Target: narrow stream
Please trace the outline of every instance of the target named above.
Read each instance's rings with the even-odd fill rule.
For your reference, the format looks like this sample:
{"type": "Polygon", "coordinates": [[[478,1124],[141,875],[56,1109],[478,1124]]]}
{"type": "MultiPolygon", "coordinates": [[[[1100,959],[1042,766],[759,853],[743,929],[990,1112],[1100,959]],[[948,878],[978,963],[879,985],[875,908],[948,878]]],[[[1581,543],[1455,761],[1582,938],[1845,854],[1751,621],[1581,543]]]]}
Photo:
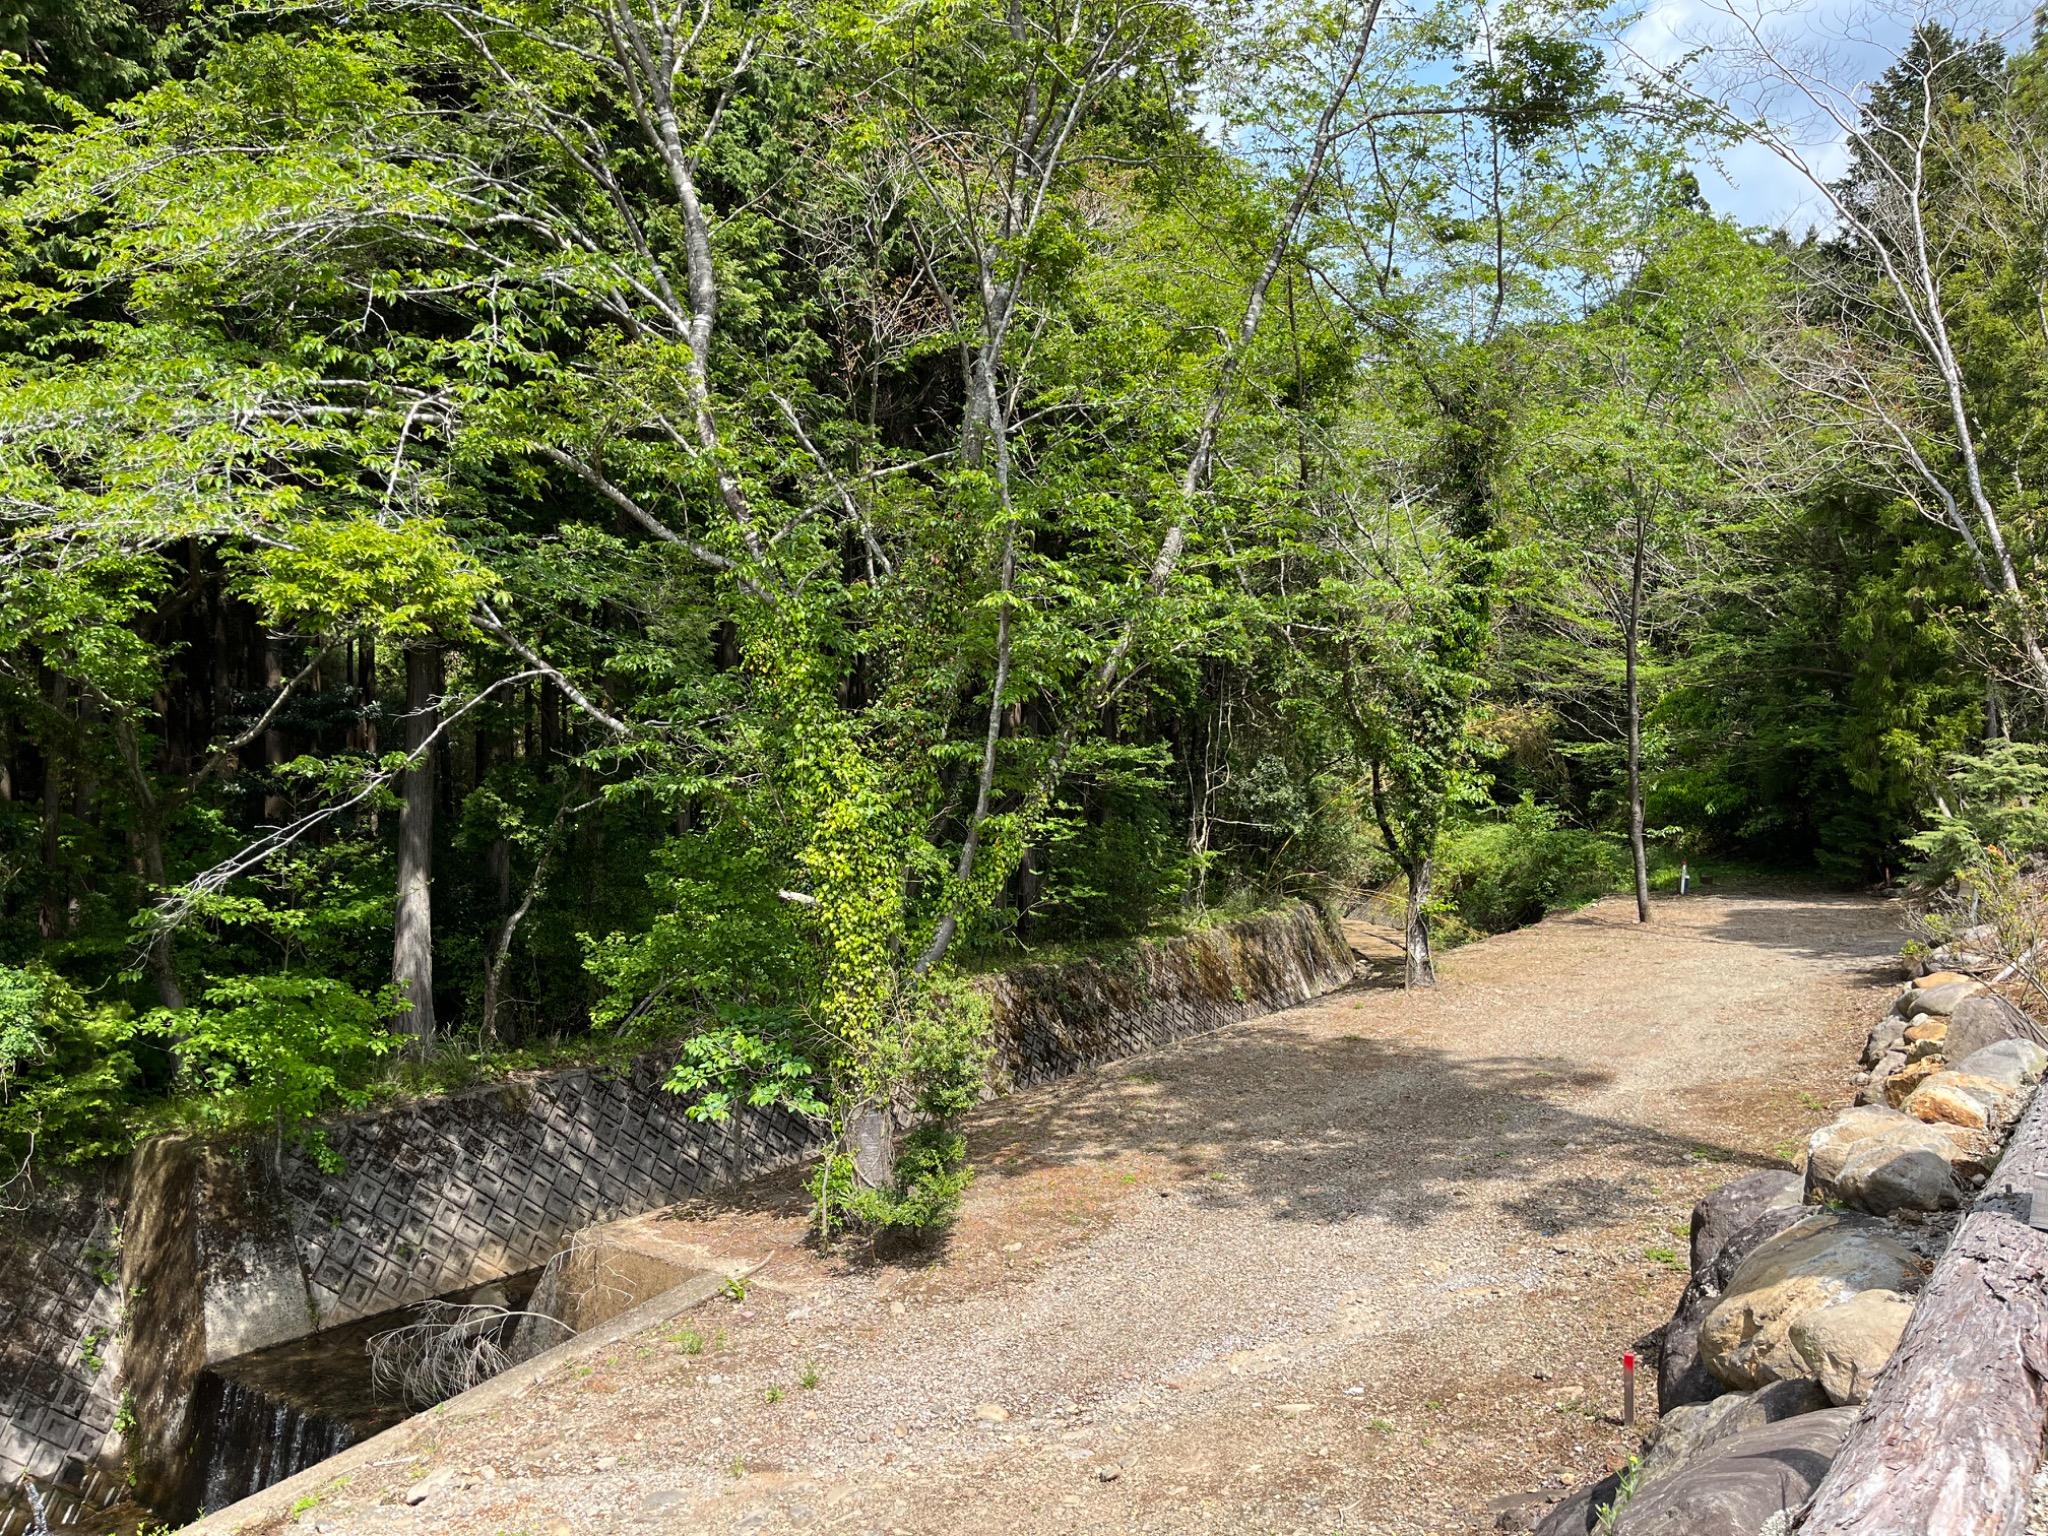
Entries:
{"type": "MultiPolygon", "coordinates": [[[[216,1364],[200,1376],[194,1406],[194,1462],[205,1471],[191,1480],[190,1508],[175,1512],[181,1520],[212,1513],[325,1460],[353,1444],[396,1424],[439,1401],[401,1398],[375,1379],[369,1342],[379,1334],[418,1320],[426,1308],[408,1306],[216,1364]]],[[[503,1306],[516,1314],[527,1305],[544,1272],[537,1270],[439,1300],[459,1304],[481,1302],[503,1306]]],[[[520,1319],[509,1316],[496,1332],[513,1358],[535,1351],[514,1340],[520,1319]]],[[[559,1333],[535,1343],[542,1348],[560,1339],[559,1333]]]]}
{"type": "Polygon", "coordinates": [[[213,1513],[309,1468],[507,1368],[682,1282],[691,1272],[663,1254],[597,1245],[566,1250],[550,1265],[217,1363],[200,1375],[193,1408],[194,1431],[183,1507],[158,1512],[179,1523],[213,1513]],[[395,1332],[379,1347],[384,1371],[373,1357],[372,1341],[395,1332]]]}

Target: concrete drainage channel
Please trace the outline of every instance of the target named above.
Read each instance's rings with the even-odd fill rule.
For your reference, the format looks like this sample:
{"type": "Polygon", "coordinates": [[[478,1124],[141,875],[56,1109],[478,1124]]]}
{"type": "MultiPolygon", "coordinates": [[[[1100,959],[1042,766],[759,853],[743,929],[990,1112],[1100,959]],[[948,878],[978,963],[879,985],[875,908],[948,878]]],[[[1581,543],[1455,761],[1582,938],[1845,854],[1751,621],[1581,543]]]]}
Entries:
{"type": "Polygon", "coordinates": [[[663,1243],[635,1223],[584,1232],[545,1266],[465,1291],[376,1315],[218,1363],[202,1372],[196,1385],[186,1485],[157,1504],[158,1515],[180,1522],[217,1512],[311,1468],[429,1408],[448,1402],[666,1292],[707,1274],[687,1251],[663,1243]]]}
{"type": "MultiPolygon", "coordinates": [[[[621,1220],[716,1193],[804,1159],[820,1145],[820,1127],[781,1110],[746,1110],[722,1126],[689,1119],[687,1102],[664,1090],[670,1055],[659,1051],[623,1067],[555,1071],[326,1124],[324,1150],[160,1137],[127,1161],[0,1219],[0,1407],[0,1536],[19,1536],[35,1527],[100,1536],[128,1517],[183,1518],[317,1465],[482,1376],[553,1345],[569,1330],[605,1332],[653,1296],[716,1292],[715,1263],[621,1220]]],[[[997,1053],[990,1094],[1060,1076],[1309,1000],[1351,982],[1355,965],[1339,933],[1306,905],[1063,965],[1019,967],[982,980],[994,1006],[997,1053]]]]}
{"type": "MultiPolygon", "coordinates": [[[[181,1531],[178,1536],[225,1536],[279,1520],[310,1506],[361,1467],[408,1459],[421,1439],[442,1435],[449,1424],[490,1411],[569,1362],[607,1350],[621,1341],[667,1324],[721,1296],[765,1262],[765,1258],[701,1272],[538,1355],[511,1366],[493,1378],[440,1404],[432,1413],[411,1416],[392,1427],[348,1445],[337,1454],[293,1474],[181,1531]]],[[[408,1500],[422,1499],[434,1490],[423,1486],[408,1495],[408,1500]]],[[[452,1474],[429,1474],[430,1483],[452,1474]]]]}

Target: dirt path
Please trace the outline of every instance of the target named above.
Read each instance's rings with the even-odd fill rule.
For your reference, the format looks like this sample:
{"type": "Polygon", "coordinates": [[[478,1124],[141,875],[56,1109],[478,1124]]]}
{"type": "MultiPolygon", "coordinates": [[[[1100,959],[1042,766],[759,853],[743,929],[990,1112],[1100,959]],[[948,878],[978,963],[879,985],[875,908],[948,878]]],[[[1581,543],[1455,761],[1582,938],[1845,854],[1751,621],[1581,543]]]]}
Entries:
{"type": "MultiPolygon", "coordinates": [[[[1707,1188],[1781,1157],[1848,1095],[1857,1042],[1895,968],[1896,919],[1884,905],[1854,898],[1773,895],[1666,902],[1645,932],[1614,902],[1451,953],[1434,996],[1358,989],[985,1108],[971,1136],[979,1177],[945,1253],[921,1267],[864,1267],[781,1246],[740,1302],[720,1298],[673,1328],[562,1367],[476,1420],[422,1428],[411,1454],[360,1470],[277,1530],[487,1536],[820,1532],[1035,1536],[1039,1533],[1435,1533],[1491,1530],[1504,1499],[1606,1468],[1634,1443],[1617,1425],[1619,1353],[1661,1325],[1682,1285],[1687,1210],[1707,1188]],[[409,1509],[402,1490],[442,1466],[456,1482],[409,1509]]],[[[781,1191],[758,1191],[750,1207],[674,1215],[712,1253],[757,1256],[799,1235],[799,1207],[781,1191]]]]}

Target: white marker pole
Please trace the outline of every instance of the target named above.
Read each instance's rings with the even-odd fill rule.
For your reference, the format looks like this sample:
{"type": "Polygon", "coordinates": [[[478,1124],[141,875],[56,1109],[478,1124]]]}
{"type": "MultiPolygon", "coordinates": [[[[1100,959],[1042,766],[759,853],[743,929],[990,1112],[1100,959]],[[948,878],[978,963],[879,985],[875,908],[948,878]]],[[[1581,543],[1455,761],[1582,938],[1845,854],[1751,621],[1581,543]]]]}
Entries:
{"type": "Polygon", "coordinates": [[[1682,861],[1679,894],[1683,895],[1687,893],[1689,882],[1689,863],[1682,861]]]}

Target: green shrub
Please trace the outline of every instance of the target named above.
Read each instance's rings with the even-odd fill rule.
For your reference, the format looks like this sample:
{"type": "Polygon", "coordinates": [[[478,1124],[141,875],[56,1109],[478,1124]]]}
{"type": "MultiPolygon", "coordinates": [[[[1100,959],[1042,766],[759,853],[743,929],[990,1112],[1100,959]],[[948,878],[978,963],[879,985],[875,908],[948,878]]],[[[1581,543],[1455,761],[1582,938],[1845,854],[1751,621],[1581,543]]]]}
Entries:
{"type": "Polygon", "coordinates": [[[153,1010],[136,1028],[161,1039],[174,1054],[182,1096],[171,1108],[180,1121],[223,1127],[267,1126],[296,1134],[318,1112],[364,1104],[377,1061],[402,1042],[387,1026],[406,1006],[394,987],[367,995],[331,977],[300,975],[238,976],[216,982],[203,993],[203,1006],[153,1010]]]}
{"type": "Polygon", "coordinates": [[[90,1004],[68,983],[50,971],[0,966],[0,1147],[11,1166],[32,1152],[72,1164],[127,1151],[134,1139],[129,1098],[140,1073],[130,1047],[135,1026],[118,1008],[90,1004]]]}
{"type": "Polygon", "coordinates": [[[1982,754],[1956,754],[1948,760],[1949,790],[1933,823],[1904,842],[1918,858],[1914,877],[1931,887],[1984,863],[1989,849],[2013,863],[2048,850],[2048,747],[2000,740],[1986,743],[1982,754]]]}
{"type": "Polygon", "coordinates": [[[816,1168],[807,1184],[821,1214],[821,1229],[829,1212],[832,1230],[855,1230],[878,1242],[892,1240],[927,1244],[950,1227],[973,1173],[966,1160],[965,1137],[945,1126],[922,1125],[906,1134],[898,1146],[894,1183],[887,1189],[861,1188],[855,1176],[852,1159],[843,1153],[832,1154],[816,1168]]]}
{"type": "Polygon", "coordinates": [[[931,1242],[950,1227],[971,1177],[965,1139],[956,1128],[958,1119],[978,1102],[985,1086],[990,1048],[990,1006],[985,995],[969,987],[944,982],[929,984],[916,998],[905,1048],[905,1062],[918,1123],[897,1144],[893,1183],[886,1189],[863,1188],[857,1181],[851,1157],[836,1148],[814,1171],[808,1186],[816,1203],[819,1234],[827,1239],[840,1230],[860,1231],[875,1241],[931,1242]]]}
{"type": "Polygon", "coordinates": [[[1196,863],[1188,848],[1185,829],[1168,807],[1155,798],[1126,790],[1102,795],[1102,803],[1091,816],[1076,804],[1056,807],[1045,830],[1044,879],[1032,916],[1041,937],[1128,937],[1143,933],[1178,911],[1194,881],[1196,863]]]}
{"type": "Polygon", "coordinates": [[[1441,936],[1451,939],[1508,930],[1537,920],[1550,911],[1578,906],[1627,886],[1631,877],[1626,847],[1616,838],[1561,824],[1559,813],[1526,797],[1498,820],[1462,823],[1447,830],[1440,842],[1434,893],[1441,936]]]}

